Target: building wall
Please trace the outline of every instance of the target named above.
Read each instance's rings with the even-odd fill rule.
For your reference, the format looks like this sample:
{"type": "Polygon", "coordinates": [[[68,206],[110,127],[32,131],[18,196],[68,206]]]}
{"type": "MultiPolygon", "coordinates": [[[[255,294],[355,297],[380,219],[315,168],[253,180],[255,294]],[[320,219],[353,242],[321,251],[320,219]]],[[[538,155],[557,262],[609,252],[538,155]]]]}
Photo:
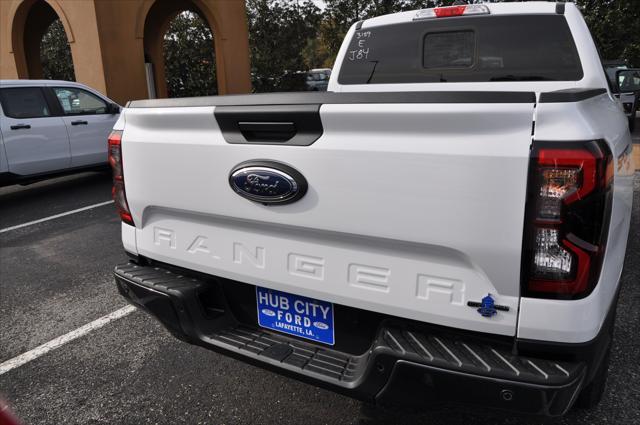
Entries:
{"type": "Polygon", "coordinates": [[[145,2],[141,1],[116,0],[110,1],[99,0],[95,1],[101,45],[103,46],[102,54],[105,79],[108,95],[114,99],[139,99],[148,97],[144,63],[143,37],[136,37],[136,20],[145,2]]]}
{"type": "Polygon", "coordinates": [[[145,69],[145,52],[152,61],[156,72],[156,90],[159,96],[166,95],[161,39],[171,18],[184,9],[197,11],[210,24],[215,40],[218,89],[219,94],[246,93],[251,91],[248,34],[244,0],[0,0],[0,79],[31,78],[40,78],[39,64],[34,65],[34,58],[38,58],[42,28],[50,19],[49,15],[32,13],[41,9],[44,1],[53,9],[64,25],[73,58],[76,80],[99,90],[122,105],[130,100],[148,97],[145,69]]]}

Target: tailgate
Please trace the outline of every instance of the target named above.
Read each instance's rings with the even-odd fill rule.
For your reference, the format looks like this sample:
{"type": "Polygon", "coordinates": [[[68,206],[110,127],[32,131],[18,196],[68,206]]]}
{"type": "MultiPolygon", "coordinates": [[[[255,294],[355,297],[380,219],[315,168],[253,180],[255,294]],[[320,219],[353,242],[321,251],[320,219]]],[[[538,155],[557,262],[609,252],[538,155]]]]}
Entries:
{"type": "Polygon", "coordinates": [[[428,97],[428,101],[390,102],[388,93],[381,101],[326,95],[329,101],[270,104],[260,97],[262,105],[215,105],[126,109],[123,142],[124,170],[128,202],[135,222],[138,253],[150,258],[218,276],[337,303],[436,324],[505,335],[515,335],[520,283],[520,262],[527,175],[534,106],[534,96],[519,96],[517,101],[500,102],[500,97],[461,93],[428,97]],[[230,172],[239,164],[252,160],[268,160],[286,164],[301,173],[308,183],[308,192],[300,199],[287,205],[265,205],[242,198],[229,185],[230,172]],[[242,123],[274,123],[280,132],[295,128],[303,137],[293,136],[292,143],[255,139],[249,143],[233,131],[234,121],[239,129],[242,123]],[[478,302],[489,293],[508,310],[486,319],[466,302],[478,302]]]}

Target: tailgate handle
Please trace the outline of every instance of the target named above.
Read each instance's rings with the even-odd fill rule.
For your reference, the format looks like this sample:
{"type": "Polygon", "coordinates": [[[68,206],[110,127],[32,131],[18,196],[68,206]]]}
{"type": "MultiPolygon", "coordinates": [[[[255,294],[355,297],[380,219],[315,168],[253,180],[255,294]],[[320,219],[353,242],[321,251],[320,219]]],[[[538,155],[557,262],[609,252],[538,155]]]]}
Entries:
{"type": "MultiPolygon", "coordinates": [[[[232,144],[252,144],[292,146],[309,146],[321,137],[323,130],[320,114],[320,104],[275,104],[255,105],[249,104],[247,105],[229,105],[215,106],[214,116],[226,142],[232,144]]],[[[262,95],[246,96],[259,101],[262,95]]]]}
{"type": "Polygon", "coordinates": [[[258,122],[240,121],[238,124],[238,128],[245,139],[249,142],[286,142],[295,136],[296,132],[296,128],[294,122],[258,122]]]}

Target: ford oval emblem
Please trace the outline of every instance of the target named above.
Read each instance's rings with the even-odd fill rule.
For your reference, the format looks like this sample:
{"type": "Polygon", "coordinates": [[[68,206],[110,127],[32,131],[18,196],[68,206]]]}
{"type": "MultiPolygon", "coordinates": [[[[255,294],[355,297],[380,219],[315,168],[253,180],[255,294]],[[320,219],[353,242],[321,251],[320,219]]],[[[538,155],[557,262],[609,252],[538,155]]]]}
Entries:
{"type": "Polygon", "coordinates": [[[322,322],[316,321],[312,324],[317,328],[321,330],[325,330],[329,329],[329,326],[322,322]]]}
{"type": "Polygon", "coordinates": [[[277,314],[273,311],[269,309],[265,308],[264,308],[260,311],[267,316],[272,317],[276,315],[277,314]]]}
{"type": "Polygon", "coordinates": [[[284,204],[293,202],[303,197],[307,190],[307,181],[298,171],[287,165],[273,161],[249,161],[240,164],[231,171],[229,181],[232,189],[241,196],[252,201],[264,204],[284,204]]]}

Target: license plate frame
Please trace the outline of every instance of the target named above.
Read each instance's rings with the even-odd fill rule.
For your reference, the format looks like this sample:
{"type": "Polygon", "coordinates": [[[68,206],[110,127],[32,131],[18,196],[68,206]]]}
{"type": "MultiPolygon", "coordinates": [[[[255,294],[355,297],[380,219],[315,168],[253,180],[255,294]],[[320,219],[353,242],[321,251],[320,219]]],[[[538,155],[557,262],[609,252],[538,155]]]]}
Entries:
{"type": "Polygon", "coordinates": [[[256,300],[258,325],[263,328],[309,340],[331,346],[335,345],[334,305],[329,302],[267,288],[256,286],[256,300]]]}

